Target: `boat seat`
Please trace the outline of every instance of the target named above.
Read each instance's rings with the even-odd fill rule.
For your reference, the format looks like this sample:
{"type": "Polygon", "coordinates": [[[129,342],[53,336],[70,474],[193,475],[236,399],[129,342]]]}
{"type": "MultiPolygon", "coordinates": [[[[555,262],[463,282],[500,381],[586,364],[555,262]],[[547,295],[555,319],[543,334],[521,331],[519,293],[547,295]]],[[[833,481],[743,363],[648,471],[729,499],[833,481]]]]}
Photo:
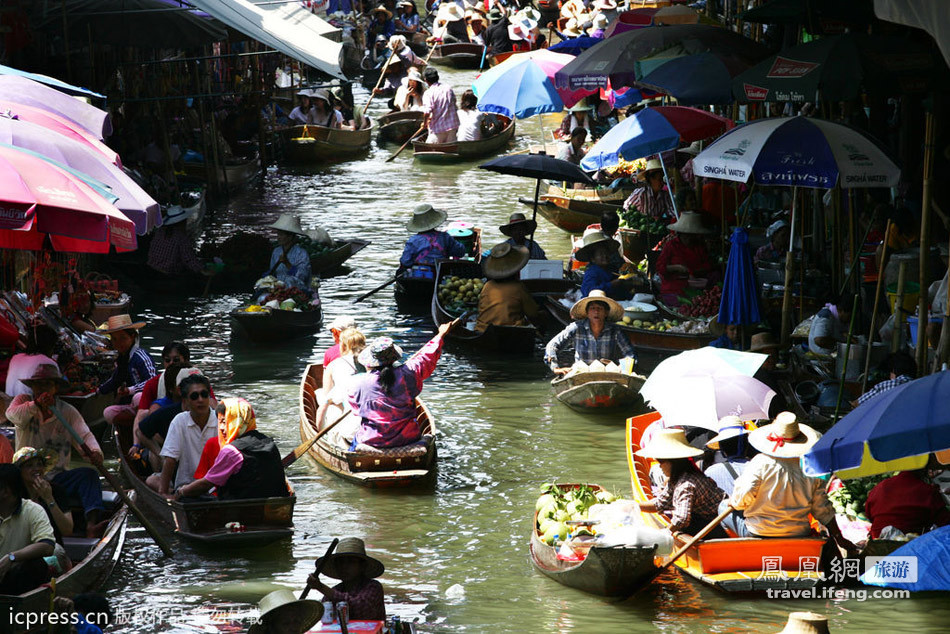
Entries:
{"type": "Polygon", "coordinates": [[[360,443],[356,447],[354,453],[373,456],[396,458],[417,458],[425,456],[428,450],[427,448],[432,436],[424,434],[421,440],[411,444],[397,447],[387,448],[379,448],[360,443]]]}
{"type": "Polygon", "coordinates": [[[78,562],[84,559],[99,542],[100,538],[94,538],[71,536],[63,537],[63,544],[67,555],[72,562],[78,562]]]}

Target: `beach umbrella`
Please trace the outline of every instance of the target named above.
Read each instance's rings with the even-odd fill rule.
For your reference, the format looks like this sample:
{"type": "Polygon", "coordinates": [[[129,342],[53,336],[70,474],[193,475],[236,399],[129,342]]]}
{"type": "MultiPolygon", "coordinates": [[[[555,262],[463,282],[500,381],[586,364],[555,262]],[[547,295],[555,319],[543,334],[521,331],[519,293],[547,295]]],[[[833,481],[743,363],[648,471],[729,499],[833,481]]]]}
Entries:
{"type": "Polygon", "coordinates": [[[863,584],[913,591],[950,591],[950,526],[944,526],[919,536],[889,554],[883,565],[868,566],[866,572],[860,577],[863,584]],[[916,563],[916,581],[899,581],[902,569],[896,566],[903,561],[916,563]]]}
{"type": "Polygon", "coordinates": [[[769,404],[776,393],[762,382],[752,377],[738,374],[712,375],[685,376],[675,381],[663,381],[662,385],[651,389],[651,398],[644,397],[652,407],[660,413],[668,426],[690,425],[718,431],[720,418],[734,414],[742,420],[768,419],[769,404]]]}
{"type": "Polygon", "coordinates": [[[73,174],[29,152],[7,146],[0,146],[0,203],[5,211],[0,218],[0,248],[39,250],[48,236],[55,250],[72,252],[107,253],[111,244],[120,250],[133,250],[136,245],[134,224],[91,187],[73,174]]]}
{"type": "Polygon", "coordinates": [[[637,85],[670,95],[683,105],[698,104],[731,104],[734,100],[731,84],[733,78],[752,67],[761,57],[740,58],[734,55],[704,51],[696,54],[669,54],[665,52],[659,55],[638,60],[637,85]]]}
{"type": "Polygon", "coordinates": [[[118,167],[122,166],[119,155],[95,135],[78,124],[52,112],[41,108],[26,105],[0,99],[0,115],[36,124],[87,145],[100,153],[118,167]]]}
{"type": "Polygon", "coordinates": [[[53,88],[27,78],[13,75],[0,76],[0,94],[6,100],[50,111],[75,123],[92,133],[100,140],[110,135],[113,129],[108,113],[53,88]]]}
{"type": "Polygon", "coordinates": [[[838,185],[843,188],[868,187],[896,187],[901,171],[876,141],[861,131],[845,125],[808,117],[759,119],[736,127],[710,145],[693,159],[695,175],[745,183],[753,177],[758,185],[778,185],[830,189],[838,185]]]}
{"type": "Polygon", "coordinates": [[[46,75],[35,73],[25,71],[4,65],[0,65],[0,75],[11,75],[23,77],[49,86],[68,94],[106,100],[106,96],[88,89],[76,86],[46,75]]]}
{"type": "Polygon", "coordinates": [[[596,38],[585,36],[563,40],[545,49],[553,52],[575,56],[597,44],[603,40],[603,38],[596,38]]]}
{"type": "Polygon", "coordinates": [[[160,205],[153,199],[132,179],[100,153],[86,145],[36,124],[7,117],[0,116],[0,143],[28,149],[49,157],[107,184],[118,198],[114,205],[135,223],[137,234],[143,235],[162,223],[160,205]]]}
{"type": "Polygon", "coordinates": [[[756,373],[768,357],[764,354],[744,352],[708,346],[699,349],[685,351],[665,359],[657,365],[641,388],[640,392],[644,399],[660,398],[670,387],[685,378],[706,376],[725,377],[738,375],[751,377],[756,373]]]}
{"type": "Polygon", "coordinates": [[[943,371],[899,385],[864,402],[837,422],[803,457],[803,467],[806,474],[815,476],[834,472],[843,479],[924,467],[930,453],[950,449],[950,409],[946,405],[950,397],[950,372],[943,371]]]}
{"type": "Polygon", "coordinates": [[[748,242],[748,235],[744,229],[738,227],[733,230],[730,250],[724,278],[718,320],[720,324],[733,324],[746,325],[759,323],[761,319],[759,300],[759,290],[752,256],[748,242]]]}

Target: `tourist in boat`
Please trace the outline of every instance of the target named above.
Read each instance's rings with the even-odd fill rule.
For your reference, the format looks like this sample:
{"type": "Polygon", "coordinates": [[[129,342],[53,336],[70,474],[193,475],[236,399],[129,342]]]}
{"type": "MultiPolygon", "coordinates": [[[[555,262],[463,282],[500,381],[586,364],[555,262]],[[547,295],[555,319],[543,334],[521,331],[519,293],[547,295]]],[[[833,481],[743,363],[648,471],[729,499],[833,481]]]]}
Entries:
{"type": "Polygon", "coordinates": [[[665,218],[673,215],[673,209],[669,191],[665,190],[662,165],[659,159],[650,159],[647,163],[644,170],[638,174],[638,180],[643,181],[646,185],[638,188],[623,202],[623,207],[626,211],[632,208],[651,218],[665,218]]]}
{"type": "Polygon", "coordinates": [[[167,208],[162,226],[155,229],[148,249],[147,264],[151,269],[168,276],[186,275],[191,272],[209,276],[214,274],[199,257],[195,249],[194,243],[188,233],[186,221],[198,211],[197,205],[186,208],[178,205],[167,208]]]}
{"type": "Polygon", "coordinates": [[[582,24],[588,21],[590,17],[589,10],[584,0],[569,0],[561,6],[560,13],[560,17],[565,20],[574,19],[577,24],[582,24]]]}
{"type": "Polygon", "coordinates": [[[299,288],[309,292],[311,283],[311,269],[309,253],[297,243],[299,236],[310,237],[301,227],[298,218],[291,214],[282,214],[276,222],[268,227],[276,230],[278,246],[272,252],[269,271],[263,275],[272,275],[289,287],[299,288]]]}
{"type": "Polygon", "coordinates": [[[524,213],[518,212],[510,214],[508,223],[499,227],[499,231],[504,235],[509,236],[505,243],[515,246],[525,247],[529,249],[529,255],[531,260],[547,260],[546,255],[544,251],[536,241],[528,238],[528,236],[533,234],[537,227],[536,221],[527,219],[524,213]]]}
{"type": "Polygon", "coordinates": [[[425,32],[425,29],[422,27],[415,3],[410,0],[401,0],[397,5],[399,13],[394,20],[397,30],[405,31],[410,33],[425,32]]]}
{"type": "Polygon", "coordinates": [[[546,344],[544,360],[556,374],[565,374],[570,371],[570,367],[559,368],[558,352],[570,343],[574,343],[574,360],[589,364],[595,361],[611,361],[618,362],[624,358],[636,359],[636,352],[625,333],[613,323],[622,318],[623,314],[622,306],[599,290],[593,290],[591,294],[575,303],[571,308],[570,315],[573,321],[546,344]]]}
{"type": "Polygon", "coordinates": [[[397,276],[406,271],[405,275],[409,277],[421,277],[430,278],[434,277],[434,267],[441,259],[460,258],[468,255],[466,248],[446,232],[436,230],[447,218],[447,213],[443,210],[434,208],[428,204],[421,204],[414,209],[412,218],[406,227],[415,234],[407,241],[400,259],[400,266],[397,272],[397,276]]]}
{"type": "Polygon", "coordinates": [[[63,536],[69,536],[73,534],[74,526],[72,515],[69,509],[64,509],[59,506],[50,483],[45,476],[57,464],[57,455],[49,449],[37,449],[26,446],[18,450],[12,457],[12,461],[20,470],[23,482],[27,492],[26,498],[40,504],[46,512],[47,516],[53,527],[57,543],[61,545],[63,536]]]}
{"type": "Polygon", "coordinates": [[[809,331],[808,346],[810,351],[819,355],[831,355],[836,351],[838,343],[846,341],[852,309],[849,298],[842,297],[832,302],[826,303],[824,307],[813,317],[809,331]]]}
{"type": "Polygon", "coordinates": [[[395,107],[400,111],[424,111],[424,103],[423,96],[425,92],[425,82],[421,73],[417,68],[413,67],[409,69],[408,74],[403,82],[396,91],[393,102],[395,107]]]}
{"type": "Polygon", "coordinates": [[[0,533],[0,595],[19,595],[49,581],[52,575],[50,568],[44,558],[53,555],[55,540],[54,530],[42,506],[28,499],[19,468],[12,464],[0,464],[0,517],[4,518],[3,529],[0,533]]]}
{"type": "Polygon", "coordinates": [[[736,416],[727,416],[720,419],[718,433],[706,443],[707,447],[717,452],[712,464],[705,469],[705,475],[712,479],[727,495],[732,495],[735,481],[748,463],[750,448],[747,437],[748,432],[740,419],[736,416]]]}
{"type": "Polygon", "coordinates": [[[149,476],[145,483],[161,494],[171,497],[173,491],[193,481],[193,477],[206,441],[217,435],[217,426],[213,421],[212,410],[210,406],[210,381],[202,375],[195,374],[186,377],[179,386],[183,401],[187,401],[187,410],[180,413],[171,422],[161,452],[163,460],[161,473],[149,476]]]}
{"type": "Polygon", "coordinates": [[[487,35],[488,19],[484,14],[477,10],[469,10],[466,14],[466,21],[468,28],[467,34],[470,42],[484,46],[488,43],[486,42],[487,35]]]}
{"type": "Polygon", "coordinates": [[[681,212],[679,219],[667,227],[676,234],[664,243],[657,261],[657,272],[661,279],[660,295],[664,303],[673,307],[681,303],[679,298],[689,285],[690,279],[707,279],[707,285],[714,283],[720,277],[706,249],[704,235],[712,232],[704,224],[700,215],[694,212],[681,212]]]}
{"type": "Polygon", "coordinates": [[[457,140],[461,142],[466,141],[476,141],[483,138],[482,129],[485,114],[477,110],[477,99],[474,93],[471,89],[467,89],[462,95],[457,113],[459,124],[457,135],[457,140]]]}
{"type": "Polygon", "coordinates": [[[529,260],[529,250],[523,246],[513,246],[506,242],[492,248],[488,257],[483,259],[482,264],[483,273],[489,279],[482,288],[479,298],[476,331],[483,332],[489,325],[502,326],[524,326],[539,319],[539,308],[518,275],[529,260]]]}
{"type": "Polygon", "coordinates": [[[615,300],[626,300],[631,298],[631,288],[634,283],[633,279],[620,279],[618,275],[619,271],[612,268],[612,260],[615,252],[619,251],[619,246],[616,240],[597,230],[588,230],[583,237],[583,245],[573,256],[578,261],[587,263],[581,285],[581,294],[586,297],[594,291],[599,290],[615,300]]]}
{"type": "Polygon", "coordinates": [[[809,514],[826,527],[839,546],[855,553],[857,548],[842,536],[835,519],[835,511],[826,494],[826,483],[819,479],[806,476],[801,469],[800,458],[819,440],[820,434],[808,425],[799,423],[792,412],[781,412],[773,422],[748,433],[748,442],[760,452],[751,460],[736,480],[732,494],[720,507],[721,513],[727,504],[736,510],[722,524],[738,537],[805,537],[813,534],[809,519],[809,514]]]}
{"type": "Polygon", "coordinates": [[[567,113],[565,114],[557,131],[557,135],[562,139],[569,139],[574,130],[578,128],[585,128],[590,135],[591,122],[588,113],[591,109],[586,97],[573,106],[567,109],[567,113]]]}
{"type": "Polygon", "coordinates": [[[299,100],[299,104],[291,112],[288,118],[293,125],[305,125],[312,124],[312,113],[311,94],[309,90],[302,90],[296,93],[299,100]]]}
{"type": "Polygon", "coordinates": [[[119,354],[113,374],[98,387],[98,394],[114,394],[116,403],[105,408],[102,415],[109,424],[131,424],[134,420],[141,391],[147,381],[156,375],[154,364],[146,351],[140,347],[138,330],[145,326],[145,322],[133,322],[128,314],[109,316],[105,329],[98,331],[110,336],[112,346],[119,354]]]}
{"type": "Polygon", "coordinates": [[[325,89],[321,88],[312,91],[313,103],[311,114],[312,123],[317,126],[338,129],[343,125],[343,119],[342,114],[331,106],[330,97],[329,92],[325,89]]]}
{"type": "Polygon", "coordinates": [[[782,219],[774,221],[767,229],[766,232],[767,243],[758,248],[754,257],[754,261],[757,265],[762,262],[783,262],[785,261],[790,239],[790,228],[786,220],[782,219]]]}
{"type": "Polygon", "coordinates": [[[423,76],[428,87],[423,96],[423,112],[425,113],[424,124],[428,131],[427,144],[439,144],[452,143],[456,141],[459,124],[455,94],[449,85],[441,83],[438,71],[430,66],[425,68],[423,76]]]}
{"type": "Polygon", "coordinates": [[[10,359],[7,371],[4,391],[9,397],[13,398],[21,394],[31,395],[32,391],[22,379],[28,379],[34,375],[38,367],[42,365],[58,365],[53,357],[58,340],[58,336],[56,332],[44,323],[38,322],[29,326],[27,330],[26,347],[24,352],[16,354],[10,359]]]}
{"type": "Polygon", "coordinates": [[[602,13],[598,13],[593,17],[591,26],[588,32],[588,37],[599,39],[605,39],[605,32],[608,26],[608,18],[602,13]]]}
{"type": "Polygon", "coordinates": [[[729,350],[741,350],[741,343],[739,335],[739,327],[735,324],[727,324],[723,325],[719,323],[717,316],[710,320],[709,327],[711,333],[720,333],[718,337],[708,344],[711,347],[719,348],[729,350]]]}
{"type": "Polygon", "coordinates": [[[486,37],[488,44],[487,54],[496,55],[501,53],[510,52],[514,50],[512,38],[510,34],[512,25],[503,6],[497,4],[489,11],[489,18],[491,21],[491,25],[486,32],[486,37]]]}
{"type": "Polygon", "coordinates": [[[56,461],[45,477],[66,496],[79,499],[84,509],[88,537],[97,537],[102,535],[106,524],[99,522],[103,507],[101,486],[97,471],[89,467],[69,468],[74,444],[73,437],[53,411],[55,409],[80,437],[89,451],[84,457],[94,465],[102,465],[103,455],[98,443],[77,409],[58,398],[58,392],[68,386],[56,365],[40,365],[31,378],[24,380],[32,391],[32,395],[25,394],[17,395],[6,411],[7,418],[15,425],[17,450],[27,447],[42,448],[54,452],[56,461]]]}
{"type": "MultiPolygon", "coordinates": [[[[724,491],[709,477],[701,472],[691,459],[702,455],[702,450],[688,445],[683,429],[658,429],[649,444],[634,453],[638,456],[657,460],[664,477],[662,485],[656,489],[654,498],[640,504],[640,511],[654,513],[663,513],[669,517],[671,532],[695,535],[709,524],[719,513],[718,507],[725,497],[724,491]]],[[[726,537],[725,532],[717,526],[707,538],[726,537]]]]}
{"type": "Polygon", "coordinates": [[[426,40],[432,44],[436,45],[443,43],[463,43],[468,42],[468,32],[464,19],[465,15],[462,6],[454,2],[447,2],[440,5],[435,20],[433,28],[433,36],[426,40]]]}
{"type": "Polygon", "coordinates": [[[926,467],[919,469],[903,471],[879,483],[869,492],[864,509],[871,524],[871,537],[877,540],[888,526],[905,533],[921,534],[935,527],[950,525],[950,512],[938,486],[933,481],[934,476],[945,469],[931,454],[926,467]]]}
{"type": "Polygon", "coordinates": [[[885,392],[915,379],[917,375],[917,367],[915,359],[906,352],[901,351],[889,354],[878,368],[889,377],[880,382],[852,402],[852,406],[856,407],[868,401],[885,392]]]}
{"type": "Polygon", "coordinates": [[[556,154],[556,158],[567,161],[575,165],[580,165],[581,161],[587,153],[584,147],[588,134],[587,128],[579,126],[575,128],[571,131],[568,139],[560,143],[556,154]]]}
{"type": "Polygon", "coordinates": [[[358,356],[358,362],[367,369],[366,373],[354,377],[347,395],[350,407],[362,420],[350,449],[355,449],[361,444],[377,448],[399,447],[417,442],[422,438],[422,432],[417,421],[415,399],[422,390],[424,380],[432,374],[441,355],[445,335],[456,325],[457,320],[440,325],[436,335],[402,365],[395,365],[402,357],[402,350],[390,337],[381,337],[372,341],[358,356]]]}
{"type": "MultiPolygon", "coordinates": [[[[384,565],[378,560],[366,554],[363,540],[356,538],[345,538],[340,540],[335,551],[331,554],[322,568],[322,574],[342,581],[332,588],[322,583],[315,572],[308,576],[307,585],[323,593],[324,600],[334,603],[345,601],[349,607],[349,616],[351,620],[386,621],[383,587],[376,579],[384,573],[384,565]]],[[[316,561],[316,567],[321,570],[322,557],[316,561]]]]}
{"type": "MultiPolygon", "coordinates": [[[[366,371],[357,360],[358,356],[366,346],[365,336],[357,328],[347,328],[340,336],[340,355],[324,368],[322,389],[318,393],[319,406],[316,417],[317,430],[321,429],[325,422],[336,421],[348,408],[347,395],[353,376],[366,371]]],[[[344,448],[349,447],[360,423],[360,419],[352,415],[336,425],[332,434],[334,443],[344,448]]]]}
{"type": "Polygon", "coordinates": [[[381,89],[374,91],[374,94],[389,93],[398,89],[405,81],[411,68],[421,68],[427,64],[426,60],[416,55],[414,51],[410,48],[404,35],[394,35],[389,39],[388,46],[394,54],[385,71],[385,81],[381,89]]]}
{"type": "Polygon", "coordinates": [[[202,496],[216,486],[218,499],[222,500],[270,497],[281,497],[289,495],[280,454],[273,439],[256,430],[256,417],[252,408],[246,400],[239,398],[224,398],[216,409],[218,425],[220,450],[210,470],[202,477],[177,488],[176,499],[202,496]],[[222,435],[221,427],[226,430],[222,435]]]}
{"type": "Polygon", "coordinates": [[[347,315],[342,315],[337,317],[330,323],[329,329],[335,343],[324,352],[322,364],[325,368],[329,366],[331,362],[340,356],[340,338],[343,331],[350,328],[357,328],[357,323],[354,317],[347,315]]]}
{"type": "Polygon", "coordinates": [[[134,444],[130,447],[128,454],[130,462],[139,462],[146,473],[157,472],[161,469],[161,450],[172,422],[187,406],[183,402],[179,386],[186,377],[200,373],[199,369],[175,363],[169,366],[163,375],[166,391],[166,396],[155,401],[156,404],[161,403],[160,407],[150,409],[150,413],[132,427],[134,444]]]}
{"type": "Polygon", "coordinates": [[[324,613],[323,604],[319,601],[311,599],[297,599],[292,591],[284,589],[271,592],[261,599],[258,605],[259,615],[256,622],[247,630],[247,634],[302,634],[312,631],[313,626],[317,625],[324,613]]]}
{"type": "Polygon", "coordinates": [[[395,34],[396,27],[393,18],[393,13],[382,4],[381,4],[371,11],[371,19],[367,28],[366,37],[365,41],[370,42],[375,41],[377,37],[381,35],[388,39],[395,34]]]}
{"type": "Polygon", "coordinates": [[[168,396],[165,386],[165,373],[172,364],[177,364],[181,367],[191,367],[190,350],[183,341],[174,340],[166,344],[162,350],[161,361],[162,369],[145,383],[142,389],[134,422],[137,423],[149,414],[155,401],[168,396]]]}
{"type": "Polygon", "coordinates": [[[357,129],[354,118],[354,109],[352,103],[352,96],[347,102],[342,87],[336,86],[329,90],[329,93],[333,109],[338,113],[342,121],[341,128],[351,130],[357,129]]]}

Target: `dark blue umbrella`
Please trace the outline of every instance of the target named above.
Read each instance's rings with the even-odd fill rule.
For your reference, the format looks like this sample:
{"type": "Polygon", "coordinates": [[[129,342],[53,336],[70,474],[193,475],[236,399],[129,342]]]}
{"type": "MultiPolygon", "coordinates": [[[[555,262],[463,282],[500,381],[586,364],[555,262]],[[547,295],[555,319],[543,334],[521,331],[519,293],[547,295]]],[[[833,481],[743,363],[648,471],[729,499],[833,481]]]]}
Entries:
{"type": "Polygon", "coordinates": [[[731,83],[735,74],[721,58],[713,53],[705,52],[693,55],[686,55],[672,58],[644,75],[637,82],[638,86],[652,89],[674,96],[680,105],[707,104],[731,104],[734,100],[731,83]]]}
{"type": "Polygon", "coordinates": [[[924,534],[892,552],[884,565],[870,567],[860,579],[864,584],[914,591],[950,591],[950,526],[945,526],[924,534]],[[915,558],[908,561],[916,561],[916,580],[901,581],[903,571],[898,566],[901,562],[900,558],[915,558]]]}
{"type": "Polygon", "coordinates": [[[761,321],[758,293],[758,289],[752,257],[748,243],[748,235],[743,228],[735,228],[731,240],[731,246],[724,279],[718,319],[720,324],[755,324],[761,321]]]}
{"type": "Polygon", "coordinates": [[[575,38],[567,39],[548,47],[548,50],[560,53],[576,56],[603,40],[603,38],[597,38],[582,36],[575,38]]]}

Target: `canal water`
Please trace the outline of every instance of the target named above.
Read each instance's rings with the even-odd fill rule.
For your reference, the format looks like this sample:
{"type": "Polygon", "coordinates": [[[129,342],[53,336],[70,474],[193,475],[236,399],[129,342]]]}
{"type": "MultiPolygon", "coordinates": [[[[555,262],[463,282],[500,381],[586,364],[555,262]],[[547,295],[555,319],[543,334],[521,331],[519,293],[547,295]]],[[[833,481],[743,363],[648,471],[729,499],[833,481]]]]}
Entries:
{"type": "MultiPolygon", "coordinates": [[[[452,633],[589,632],[777,632],[790,611],[806,609],[829,615],[832,631],[892,632],[896,629],[921,633],[945,630],[950,614],[945,599],[806,601],[730,598],[670,572],[632,599],[617,602],[586,595],[545,578],[530,566],[527,547],[533,509],[540,484],[552,481],[596,482],[629,497],[630,483],[623,444],[623,420],[617,417],[585,417],[555,402],[539,351],[532,358],[498,359],[453,353],[449,348],[423,392],[439,428],[439,467],[434,492],[375,492],[344,482],[304,456],[288,470],[298,498],[293,541],[258,551],[212,552],[179,544],[179,555],[166,561],[137,523],[105,593],[126,622],[114,630],[129,633],[220,631],[214,624],[229,615],[235,620],[252,616],[257,601],[269,591],[286,587],[299,592],[333,537],[356,536],[365,539],[369,552],[384,562],[387,613],[420,622],[420,631],[452,633]]],[[[430,316],[399,313],[390,287],[355,306],[350,300],[391,276],[408,233],[404,226],[413,207],[423,201],[448,210],[450,219],[471,221],[484,229],[483,244],[489,246],[504,238],[497,229],[513,211],[528,211],[517,198],[533,196],[534,182],[477,170],[478,162],[433,167],[414,162],[410,151],[385,164],[395,147],[374,145],[366,159],[318,168],[270,168],[260,184],[214,210],[203,239],[222,239],[235,229],[262,228],[287,211],[299,215],[304,228],[323,226],[334,237],[362,237],[373,243],[351,260],[346,274],[324,280],[320,291],[327,323],[337,315],[353,314],[368,337],[390,335],[411,352],[435,334],[430,316]]],[[[163,342],[180,337],[191,347],[193,361],[211,378],[217,393],[248,398],[257,412],[259,429],[275,438],[283,455],[298,444],[298,385],[308,363],[319,360],[332,341],[328,332],[284,346],[255,347],[232,340],[227,314],[250,296],[214,294],[201,298],[206,279],[198,276],[174,296],[134,295],[136,317],[148,321],[143,340],[157,360],[163,342]]],[[[566,258],[570,251],[569,237],[542,219],[536,236],[550,258],[566,258]]],[[[524,149],[540,140],[537,120],[519,122],[513,150],[524,149]]],[[[475,73],[442,72],[460,95],[475,73]]],[[[357,91],[357,102],[365,102],[366,91],[357,91]]]]}

